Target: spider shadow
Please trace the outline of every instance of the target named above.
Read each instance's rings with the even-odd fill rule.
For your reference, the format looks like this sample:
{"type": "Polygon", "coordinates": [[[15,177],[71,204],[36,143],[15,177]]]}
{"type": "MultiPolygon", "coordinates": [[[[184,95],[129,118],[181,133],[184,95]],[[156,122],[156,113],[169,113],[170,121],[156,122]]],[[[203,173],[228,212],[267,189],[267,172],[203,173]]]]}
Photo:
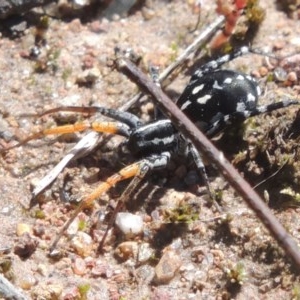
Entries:
{"type": "Polygon", "coordinates": [[[221,243],[229,247],[230,246],[237,243],[236,242],[235,238],[231,233],[229,221],[225,220],[225,221],[218,222],[214,222],[213,227],[214,225],[214,234],[212,238],[216,243],[221,243]]]}

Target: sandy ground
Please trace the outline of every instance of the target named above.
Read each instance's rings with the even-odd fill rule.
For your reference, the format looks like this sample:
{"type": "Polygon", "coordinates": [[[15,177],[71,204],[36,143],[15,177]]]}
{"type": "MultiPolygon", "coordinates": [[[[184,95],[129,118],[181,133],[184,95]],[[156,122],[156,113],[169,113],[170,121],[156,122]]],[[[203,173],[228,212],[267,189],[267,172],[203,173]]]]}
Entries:
{"type": "MultiPolygon", "coordinates": [[[[44,193],[43,204],[28,211],[32,186],[48,172],[72,147],[81,135],[72,135],[62,138],[49,138],[31,142],[27,145],[13,149],[1,157],[0,180],[0,210],[1,218],[0,241],[0,271],[30,299],[275,299],[300,299],[300,283],[297,269],[249,208],[210,165],[208,171],[212,186],[220,191],[220,205],[226,213],[220,213],[209,204],[208,197],[196,193],[196,188],[182,183],[192,167],[174,163],[164,172],[152,176],[139,190],[133,200],[139,204],[130,209],[144,219],[144,235],[128,240],[117,230],[110,231],[103,254],[97,253],[97,246],[107,225],[101,224],[89,229],[95,218],[95,211],[107,212],[107,200],[112,206],[126,185],[122,184],[103,197],[95,207],[82,213],[59,243],[59,253],[54,257],[48,257],[48,248],[55,235],[74,209],[74,201],[80,200],[95,188],[99,182],[133,160],[130,156],[120,157],[115,148],[121,138],[109,138],[87,157],[79,159],[64,170],[52,187],[44,193]],[[180,215],[188,216],[188,223],[168,223],[179,218],[173,211],[176,206],[181,206],[180,215]]],[[[82,120],[87,116],[62,114],[51,115],[36,119],[25,115],[63,105],[120,107],[136,94],[137,87],[111,66],[115,47],[131,48],[142,58],[141,65],[145,70],[149,63],[159,64],[164,69],[196,36],[198,32],[216,17],[213,5],[204,0],[201,16],[201,25],[198,31],[192,33],[198,18],[186,1],[152,1],[151,5],[138,10],[126,17],[115,16],[111,19],[95,16],[86,22],[74,19],[68,21],[51,19],[46,35],[49,67],[43,72],[37,72],[37,62],[24,58],[34,43],[34,27],[29,27],[21,37],[12,38],[3,33],[0,43],[1,88],[0,107],[0,147],[12,145],[32,132],[43,128],[82,120]],[[93,70],[92,84],[82,83],[82,78],[87,78],[86,70],[93,70]]],[[[300,241],[300,224],[298,216],[299,168],[297,164],[299,153],[297,126],[297,106],[247,121],[242,136],[225,135],[217,144],[254,186],[267,178],[258,189],[272,207],[274,213],[296,241],[300,241]]],[[[266,16],[253,42],[253,47],[280,57],[300,52],[300,24],[298,20],[291,19],[276,7],[274,1],[268,0],[262,4],[266,11],[266,16]]],[[[230,67],[257,75],[264,92],[260,103],[268,103],[277,100],[297,97],[299,90],[299,58],[293,56],[293,62],[282,66],[289,80],[274,82],[273,61],[251,54],[230,63],[230,67]]],[[[182,73],[165,90],[175,100],[189,79],[188,71],[182,73]]],[[[153,117],[153,105],[146,102],[131,109],[146,122],[153,117]]]]}

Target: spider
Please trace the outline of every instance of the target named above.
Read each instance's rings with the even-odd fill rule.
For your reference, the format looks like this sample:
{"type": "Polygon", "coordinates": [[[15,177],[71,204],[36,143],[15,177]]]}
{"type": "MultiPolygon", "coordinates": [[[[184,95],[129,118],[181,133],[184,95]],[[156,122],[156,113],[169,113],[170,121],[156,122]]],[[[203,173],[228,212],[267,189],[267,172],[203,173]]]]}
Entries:
{"type": "MultiPolygon", "coordinates": [[[[66,125],[43,130],[30,136],[19,143],[5,150],[25,144],[31,140],[37,139],[49,135],[78,132],[89,130],[104,133],[120,135],[126,138],[125,144],[132,155],[137,158],[137,161],[125,167],[115,174],[109,177],[103,182],[90,194],[82,200],[73,214],[60,231],[50,249],[54,249],[63,233],[69,226],[80,212],[116,184],[126,179],[134,178],[124,193],[124,197],[151,171],[166,168],[172,157],[176,156],[193,159],[198,170],[204,179],[209,192],[209,184],[201,157],[191,142],[182,135],[168,119],[164,118],[145,124],[134,114],[104,107],[82,107],[69,106],[55,108],[44,112],[41,116],[62,111],[95,114],[100,114],[115,120],[111,122],[91,122],[87,121],[71,125],[66,125]]],[[[189,83],[177,101],[179,108],[194,122],[200,127],[207,136],[212,137],[225,128],[228,124],[242,121],[250,117],[299,103],[294,100],[288,100],[270,104],[265,106],[256,106],[260,95],[260,89],[255,79],[248,75],[231,70],[219,69],[223,64],[250,51],[246,46],[234,52],[202,65],[193,75],[189,83]]]]}

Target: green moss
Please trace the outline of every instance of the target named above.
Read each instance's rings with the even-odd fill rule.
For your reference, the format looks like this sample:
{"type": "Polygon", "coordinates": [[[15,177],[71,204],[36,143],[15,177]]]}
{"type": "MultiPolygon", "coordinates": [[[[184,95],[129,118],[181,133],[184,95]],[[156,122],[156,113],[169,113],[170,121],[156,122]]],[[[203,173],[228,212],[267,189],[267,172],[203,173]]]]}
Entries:
{"type": "Polygon", "coordinates": [[[59,58],[60,54],[60,49],[58,49],[50,48],[47,52],[45,57],[42,58],[37,60],[34,67],[34,71],[37,73],[44,73],[50,71],[55,74],[58,68],[58,64],[57,59],[59,58]]]}
{"type": "Polygon", "coordinates": [[[36,210],[35,213],[35,218],[38,219],[45,219],[45,213],[41,210],[36,210]]]}
{"type": "Polygon", "coordinates": [[[267,78],[267,82],[274,82],[275,80],[274,74],[272,73],[268,73],[267,78]]]}
{"type": "Polygon", "coordinates": [[[67,80],[70,76],[72,73],[72,69],[70,68],[66,68],[62,73],[62,78],[64,81],[68,81],[67,80]]]}
{"type": "Polygon", "coordinates": [[[299,283],[295,283],[292,289],[292,295],[291,299],[294,300],[300,300],[300,285],[299,283]]]}
{"type": "Polygon", "coordinates": [[[171,60],[172,62],[175,61],[178,56],[178,52],[179,48],[178,43],[174,42],[172,42],[170,47],[172,51],[171,60]]]}
{"type": "Polygon", "coordinates": [[[214,195],[213,196],[216,201],[218,201],[222,200],[223,194],[223,190],[214,190],[214,195]]]}
{"type": "Polygon", "coordinates": [[[14,282],[15,278],[15,275],[12,266],[12,258],[10,256],[6,256],[4,257],[0,257],[0,273],[4,275],[7,279],[13,282],[14,282]]]}
{"type": "Polygon", "coordinates": [[[280,194],[286,195],[291,197],[295,203],[295,204],[300,205],[300,193],[295,192],[291,187],[289,187],[282,189],[280,192],[280,194]]]}
{"type": "Polygon", "coordinates": [[[45,30],[49,28],[50,18],[47,16],[45,15],[41,17],[40,20],[38,27],[45,30]]]}
{"type": "Polygon", "coordinates": [[[0,271],[1,273],[5,273],[9,271],[10,271],[12,265],[12,261],[10,257],[6,257],[8,258],[2,258],[0,261],[0,271]]]}
{"type": "Polygon", "coordinates": [[[247,3],[246,12],[246,16],[249,22],[255,25],[258,25],[264,20],[265,16],[265,12],[262,7],[259,6],[259,0],[249,0],[247,3]]]}
{"type": "Polygon", "coordinates": [[[241,262],[239,262],[231,268],[226,271],[228,279],[229,279],[231,283],[237,283],[240,285],[242,285],[245,281],[247,279],[246,277],[246,273],[244,264],[241,262]]]}
{"type": "Polygon", "coordinates": [[[84,220],[80,220],[78,224],[78,230],[83,231],[86,227],[86,222],[84,220]]]}
{"type": "Polygon", "coordinates": [[[81,296],[81,300],[85,300],[88,299],[87,296],[88,291],[89,291],[91,286],[89,285],[91,284],[85,283],[87,284],[82,284],[78,286],[78,289],[81,296]]]}
{"type": "Polygon", "coordinates": [[[188,204],[184,204],[177,207],[173,209],[167,210],[164,212],[165,220],[168,223],[190,223],[198,219],[198,208],[195,210],[193,206],[188,204]]]}

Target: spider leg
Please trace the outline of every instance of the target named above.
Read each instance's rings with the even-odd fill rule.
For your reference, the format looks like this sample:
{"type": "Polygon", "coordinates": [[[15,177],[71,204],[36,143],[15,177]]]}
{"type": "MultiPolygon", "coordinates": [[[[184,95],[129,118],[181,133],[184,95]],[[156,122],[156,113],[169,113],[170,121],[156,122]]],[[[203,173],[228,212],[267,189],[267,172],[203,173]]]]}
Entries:
{"type": "Polygon", "coordinates": [[[57,135],[69,133],[81,132],[89,129],[96,132],[107,133],[112,134],[116,134],[127,137],[130,135],[130,130],[129,126],[123,123],[119,122],[90,122],[86,121],[70,125],[65,125],[42,130],[29,136],[23,140],[16,144],[12,146],[5,149],[1,149],[0,152],[5,152],[13,148],[15,148],[25,144],[33,140],[42,138],[48,135],[57,135]]]}
{"type": "MultiPolygon", "coordinates": [[[[84,199],[81,202],[68,221],[64,225],[57,235],[50,248],[50,254],[56,248],[57,244],[65,231],[70,225],[81,211],[86,207],[90,206],[100,195],[107,191],[120,181],[134,177],[143,178],[151,170],[160,169],[165,167],[168,163],[170,159],[171,155],[169,152],[164,152],[160,154],[154,154],[144,159],[130,165],[122,169],[117,173],[111,176],[105,181],[98,186],[95,190],[84,199]]],[[[133,188],[138,184],[137,180],[133,185],[129,185],[133,188]]],[[[124,194],[131,194],[131,189],[124,194]]]]}
{"type": "Polygon", "coordinates": [[[209,185],[209,181],[207,175],[202,159],[199,153],[192,143],[191,145],[191,142],[188,146],[190,155],[191,155],[200,174],[205,183],[206,186],[209,194],[211,197],[211,190],[209,185]]]}
{"type": "Polygon", "coordinates": [[[135,115],[131,113],[119,110],[97,106],[89,106],[85,107],[73,106],[67,106],[63,107],[59,107],[52,109],[46,111],[36,116],[41,117],[50,114],[61,112],[71,112],[82,113],[95,114],[97,113],[108,117],[126,124],[127,125],[131,128],[136,128],[143,124],[142,123],[140,119],[135,115]]]}
{"type": "MultiPolygon", "coordinates": [[[[97,140],[99,140],[99,135],[95,134],[96,130],[83,137],[63,159],[50,171],[39,183],[37,187],[33,190],[32,196],[31,207],[35,204],[34,200],[38,194],[40,194],[47,186],[53,182],[61,171],[68,163],[68,162],[89,152],[97,145],[97,140]]],[[[61,112],[87,113],[90,114],[101,113],[101,114],[126,124],[131,128],[134,128],[140,126],[141,122],[138,117],[130,113],[112,109],[108,109],[103,107],[96,107],[92,106],[88,107],[68,106],[60,107],[48,110],[42,113],[34,116],[41,117],[50,114],[61,112]]],[[[36,136],[28,139],[12,147],[16,147],[26,143],[32,138],[39,138],[36,136]]],[[[3,150],[6,151],[11,148],[3,150]]]]}
{"type": "Polygon", "coordinates": [[[191,78],[191,81],[200,78],[206,74],[210,73],[215,70],[218,69],[224,64],[236,58],[246,54],[250,52],[250,51],[249,47],[245,46],[227,54],[220,57],[215,60],[209,61],[208,63],[204,64],[198,69],[194,73],[191,78]]]}
{"type": "Polygon", "coordinates": [[[259,106],[254,109],[251,113],[250,117],[253,116],[265,113],[271,112],[278,109],[287,107],[293,105],[299,105],[300,103],[299,101],[295,100],[282,100],[284,101],[277,102],[267,105],[259,106]]]}
{"type": "Polygon", "coordinates": [[[209,196],[216,208],[219,212],[223,212],[223,211],[219,205],[216,200],[216,195],[213,188],[211,188],[209,181],[203,161],[201,157],[201,155],[191,142],[188,145],[188,154],[191,155],[199,173],[203,180],[205,184],[207,192],[209,196]]]}
{"type": "Polygon", "coordinates": [[[286,100],[267,105],[259,106],[251,110],[239,111],[232,113],[232,114],[220,116],[220,118],[216,121],[211,124],[205,132],[207,136],[211,137],[215,135],[224,129],[226,126],[231,124],[235,122],[241,122],[251,117],[270,112],[293,105],[299,105],[300,103],[300,102],[299,102],[295,100],[286,100]]]}

